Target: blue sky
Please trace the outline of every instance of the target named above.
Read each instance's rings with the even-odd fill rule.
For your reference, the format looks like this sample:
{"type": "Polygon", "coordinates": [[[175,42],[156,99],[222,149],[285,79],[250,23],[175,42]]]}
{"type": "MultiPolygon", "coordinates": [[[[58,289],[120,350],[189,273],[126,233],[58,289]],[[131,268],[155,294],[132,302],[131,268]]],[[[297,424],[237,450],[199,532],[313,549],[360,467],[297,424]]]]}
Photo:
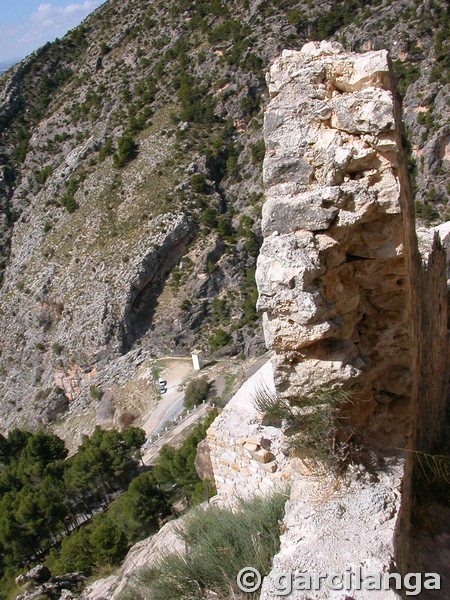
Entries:
{"type": "Polygon", "coordinates": [[[22,58],[48,41],[52,41],[57,37],[61,37],[70,29],[74,27],[105,0],[51,0],[47,2],[32,0],[0,0],[0,61],[8,60],[14,58],[22,58]]]}

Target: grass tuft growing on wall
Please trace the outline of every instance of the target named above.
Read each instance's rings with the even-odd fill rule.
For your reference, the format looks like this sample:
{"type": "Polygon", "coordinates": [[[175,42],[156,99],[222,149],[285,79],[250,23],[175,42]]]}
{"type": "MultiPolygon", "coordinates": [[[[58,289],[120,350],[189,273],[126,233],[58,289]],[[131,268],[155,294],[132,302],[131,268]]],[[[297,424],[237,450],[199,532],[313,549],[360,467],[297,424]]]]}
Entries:
{"type": "Polygon", "coordinates": [[[263,388],[256,392],[254,400],[255,406],[264,416],[265,424],[283,428],[293,450],[298,455],[311,459],[317,468],[324,467],[326,471],[331,470],[337,472],[342,470],[348,458],[352,433],[345,421],[341,410],[352,402],[349,392],[339,389],[334,389],[328,386],[319,385],[310,391],[304,393],[298,397],[288,400],[267,389],[263,388]],[[338,431],[342,434],[338,442],[338,431]]]}

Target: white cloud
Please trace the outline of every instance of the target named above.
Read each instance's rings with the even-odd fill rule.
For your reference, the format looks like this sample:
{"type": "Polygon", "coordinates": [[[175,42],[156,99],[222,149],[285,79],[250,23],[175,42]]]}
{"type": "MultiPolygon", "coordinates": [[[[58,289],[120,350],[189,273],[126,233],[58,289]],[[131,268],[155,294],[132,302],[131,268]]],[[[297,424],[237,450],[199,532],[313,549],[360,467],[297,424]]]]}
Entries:
{"type": "Polygon", "coordinates": [[[52,26],[54,22],[51,16],[52,10],[53,10],[50,4],[41,4],[36,12],[31,15],[31,20],[36,22],[45,27],[52,26]]]}
{"type": "Polygon", "coordinates": [[[106,0],[85,0],[71,3],[66,6],[58,6],[56,0],[52,2],[46,2],[39,4],[38,8],[30,15],[26,21],[12,25],[0,25],[0,60],[15,56],[23,57],[47,42],[63,36],[66,32],[77,25],[91,12],[106,0]]]}
{"type": "Polygon", "coordinates": [[[87,0],[81,3],[74,3],[64,7],[53,6],[51,3],[40,4],[36,12],[31,15],[30,19],[34,22],[44,27],[52,27],[58,25],[67,25],[70,27],[74,17],[76,17],[77,21],[88,14],[102,2],[99,1],[91,0],[87,0]]]}

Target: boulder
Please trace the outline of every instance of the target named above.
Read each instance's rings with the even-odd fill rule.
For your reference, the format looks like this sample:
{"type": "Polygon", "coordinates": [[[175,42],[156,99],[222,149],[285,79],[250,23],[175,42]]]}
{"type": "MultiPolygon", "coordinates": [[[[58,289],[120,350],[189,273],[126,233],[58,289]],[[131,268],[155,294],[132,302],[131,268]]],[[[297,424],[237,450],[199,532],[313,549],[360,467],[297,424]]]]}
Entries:
{"type": "Polygon", "coordinates": [[[21,586],[28,582],[32,581],[36,583],[43,583],[48,581],[51,577],[51,573],[49,569],[44,565],[39,564],[31,569],[27,572],[18,576],[15,580],[17,585],[21,586]]]}
{"type": "Polygon", "coordinates": [[[211,459],[209,446],[207,440],[203,440],[198,444],[197,448],[197,452],[195,462],[195,466],[198,476],[203,480],[208,480],[214,482],[214,473],[212,464],[211,459]]]}

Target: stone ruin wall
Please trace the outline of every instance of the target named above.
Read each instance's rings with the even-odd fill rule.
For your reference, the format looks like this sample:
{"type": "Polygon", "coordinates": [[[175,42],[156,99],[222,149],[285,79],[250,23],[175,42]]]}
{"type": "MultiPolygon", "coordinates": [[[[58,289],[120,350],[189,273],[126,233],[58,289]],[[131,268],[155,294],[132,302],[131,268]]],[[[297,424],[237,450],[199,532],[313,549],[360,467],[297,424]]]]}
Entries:
{"type": "Polygon", "coordinates": [[[401,502],[392,530],[397,564],[405,572],[411,559],[408,547],[414,450],[431,451],[444,431],[448,367],[446,264],[445,252],[438,240],[428,240],[419,251],[415,228],[413,200],[408,179],[401,112],[387,51],[347,54],[337,43],[308,43],[300,52],[285,51],[272,67],[268,79],[271,100],[265,114],[266,156],[264,166],[265,196],[262,225],[264,241],[258,262],[257,281],[267,345],[274,353],[276,391],[293,401],[302,390],[321,382],[342,385],[353,392],[353,402],[348,412],[350,426],[364,446],[381,457],[398,454],[406,460],[401,502]]]}
{"type": "MultiPolygon", "coordinates": [[[[413,449],[430,450],[439,439],[444,423],[448,364],[446,266],[445,252],[438,240],[427,239],[419,252],[415,228],[413,202],[407,174],[400,106],[397,101],[388,52],[346,53],[338,43],[309,43],[300,51],[284,51],[272,67],[267,79],[271,98],[265,114],[266,157],[264,163],[265,200],[262,223],[264,240],[258,260],[257,281],[267,347],[271,350],[276,393],[293,401],[304,390],[324,382],[351,390],[354,398],[347,412],[349,428],[356,431],[378,473],[378,484],[374,486],[369,477],[353,481],[345,496],[325,492],[299,468],[299,460],[287,458],[279,430],[263,427],[253,403],[255,386],[243,387],[207,432],[217,489],[222,498],[262,493],[289,480],[293,489],[287,505],[280,551],[275,558],[272,573],[263,583],[262,599],[271,598],[274,575],[297,568],[305,571],[341,569],[347,564],[365,564],[380,572],[391,569],[394,563],[404,573],[411,564],[408,543],[413,449]],[[344,532],[353,527],[353,539],[344,532]]],[[[399,597],[390,593],[383,598],[399,597]]]]}
{"type": "Polygon", "coordinates": [[[445,256],[438,244],[431,253],[427,267],[423,269],[414,228],[413,203],[407,175],[400,108],[395,98],[393,77],[387,52],[346,53],[338,43],[309,43],[300,51],[285,51],[272,67],[268,79],[271,99],[265,114],[266,156],[264,166],[265,196],[262,224],[264,240],[257,266],[258,306],[264,313],[264,327],[267,345],[274,351],[275,381],[278,392],[290,399],[319,383],[342,384],[354,392],[350,414],[351,426],[364,444],[383,453],[410,448],[417,429],[429,431],[418,436],[428,448],[439,437],[445,403],[446,355],[445,256]]]}
{"type": "Polygon", "coordinates": [[[411,360],[412,381],[411,400],[411,432],[402,483],[402,503],[397,525],[395,544],[396,560],[399,569],[402,573],[419,571],[417,550],[411,544],[411,513],[414,504],[413,481],[414,469],[420,469],[414,451],[433,452],[445,434],[446,410],[448,399],[448,367],[449,363],[448,322],[449,300],[445,274],[448,268],[446,249],[442,247],[439,236],[432,232],[419,232],[419,252],[417,249],[415,233],[411,235],[413,246],[413,259],[410,265],[412,285],[411,292],[411,304],[412,314],[410,325],[412,355],[411,360]]]}
{"type": "Polygon", "coordinates": [[[415,368],[413,368],[414,377],[413,414],[413,448],[422,451],[431,451],[442,435],[445,419],[448,384],[449,347],[448,340],[448,291],[444,276],[448,267],[445,250],[442,246],[439,237],[435,235],[422,255],[423,263],[418,270],[419,285],[414,290],[415,300],[418,306],[418,318],[417,325],[414,329],[417,338],[413,341],[415,368]]]}
{"type": "Polygon", "coordinates": [[[284,452],[284,435],[279,429],[262,425],[257,411],[251,401],[257,391],[262,389],[275,391],[273,381],[273,369],[270,360],[246,381],[209,428],[207,435],[207,443],[216,487],[219,496],[229,498],[250,497],[256,494],[264,495],[278,488],[286,487],[290,480],[291,462],[284,452]]]}

